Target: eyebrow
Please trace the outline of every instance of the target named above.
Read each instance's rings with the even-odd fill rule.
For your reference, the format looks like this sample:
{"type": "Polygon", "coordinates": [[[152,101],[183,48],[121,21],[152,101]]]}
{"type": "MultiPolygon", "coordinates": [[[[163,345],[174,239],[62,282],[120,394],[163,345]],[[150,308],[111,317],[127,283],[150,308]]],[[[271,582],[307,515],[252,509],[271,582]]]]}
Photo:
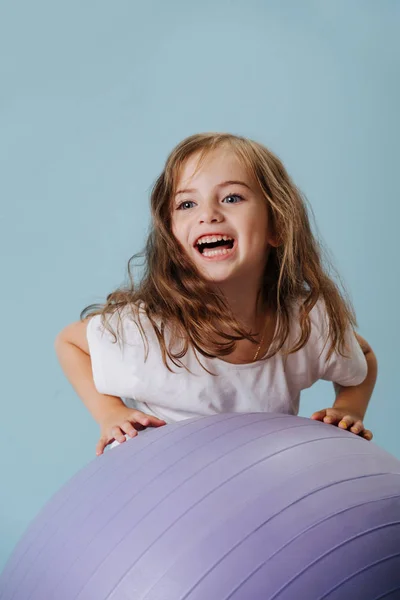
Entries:
{"type": "MultiPolygon", "coordinates": [[[[225,181],[221,183],[216,185],[215,187],[219,188],[228,186],[229,185],[234,185],[234,184],[243,186],[250,190],[251,190],[250,186],[244,182],[243,181],[233,180],[228,180],[230,181],[225,181]]],[[[193,193],[197,191],[198,190],[191,188],[193,189],[188,189],[178,190],[175,195],[176,197],[178,194],[189,193],[193,193]]]]}

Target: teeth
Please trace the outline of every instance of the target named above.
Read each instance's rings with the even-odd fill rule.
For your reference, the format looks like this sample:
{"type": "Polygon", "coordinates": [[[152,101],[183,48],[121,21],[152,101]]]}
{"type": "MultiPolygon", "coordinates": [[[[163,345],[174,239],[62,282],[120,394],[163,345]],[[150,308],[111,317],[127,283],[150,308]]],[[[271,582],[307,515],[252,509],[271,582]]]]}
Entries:
{"type": "Polygon", "coordinates": [[[221,249],[217,249],[207,250],[207,249],[203,251],[202,256],[210,257],[213,256],[220,255],[224,255],[232,251],[233,250],[221,249]]]}
{"type": "Polygon", "coordinates": [[[221,236],[220,235],[218,236],[204,236],[200,238],[197,241],[197,245],[208,243],[214,243],[218,241],[229,241],[227,240],[233,241],[233,238],[230,237],[225,235],[221,236]]]}

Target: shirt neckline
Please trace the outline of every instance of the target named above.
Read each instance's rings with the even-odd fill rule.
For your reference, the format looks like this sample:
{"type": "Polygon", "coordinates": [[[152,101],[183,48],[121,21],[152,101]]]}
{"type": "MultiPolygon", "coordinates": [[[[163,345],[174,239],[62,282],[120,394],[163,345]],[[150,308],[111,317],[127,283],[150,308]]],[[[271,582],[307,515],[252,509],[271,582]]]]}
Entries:
{"type": "MultiPolygon", "coordinates": [[[[219,358],[215,357],[211,359],[206,359],[212,364],[217,364],[228,370],[239,370],[256,368],[261,366],[265,366],[265,363],[271,358],[275,358],[276,354],[269,358],[264,358],[253,362],[245,363],[232,363],[219,358]]],[[[279,317],[277,314],[273,337],[271,343],[268,348],[267,352],[270,350],[275,338],[278,328],[279,321],[279,317]]]]}

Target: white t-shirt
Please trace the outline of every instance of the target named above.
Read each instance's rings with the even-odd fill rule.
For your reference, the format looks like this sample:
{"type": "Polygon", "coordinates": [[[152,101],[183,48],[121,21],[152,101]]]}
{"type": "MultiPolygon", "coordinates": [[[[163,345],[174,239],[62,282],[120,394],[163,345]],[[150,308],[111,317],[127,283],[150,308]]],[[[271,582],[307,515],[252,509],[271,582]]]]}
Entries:
{"type": "MultiPolygon", "coordinates": [[[[327,316],[323,302],[319,301],[310,313],[311,323],[311,336],[303,348],[285,359],[280,352],[270,358],[247,364],[232,364],[217,358],[211,359],[198,355],[204,366],[217,376],[211,375],[201,368],[191,347],[182,360],[192,372],[171,365],[172,373],[165,367],[155,333],[145,314],[141,310],[141,320],[148,339],[148,356],[145,362],[145,347],[138,327],[126,311],[122,319],[123,341],[115,342],[111,334],[102,326],[99,314],[92,317],[87,325],[87,336],[95,386],[100,393],[121,397],[126,405],[156,416],[169,423],[197,416],[203,416],[226,412],[275,412],[297,415],[299,408],[300,393],[321,378],[345,386],[359,385],[365,378],[367,373],[366,359],[354,334],[350,327],[346,335],[349,359],[336,352],[325,362],[330,343],[325,344],[328,330],[327,316]]],[[[298,339],[300,328],[296,315],[297,305],[291,308],[290,331],[285,347],[298,339]]],[[[116,331],[117,315],[108,316],[112,327],[116,331]]]]}

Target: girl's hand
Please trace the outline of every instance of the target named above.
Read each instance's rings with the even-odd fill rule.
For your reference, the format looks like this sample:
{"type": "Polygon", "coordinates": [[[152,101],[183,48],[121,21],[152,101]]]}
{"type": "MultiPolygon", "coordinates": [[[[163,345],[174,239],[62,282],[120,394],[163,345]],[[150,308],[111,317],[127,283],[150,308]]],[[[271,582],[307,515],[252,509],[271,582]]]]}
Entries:
{"type": "Polygon", "coordinates": [[[107,445],[111,444],[115,440],[121,443],[126,442],[125,434],[132,438],[136,436],[138,432],[150,426],[155,427],[166,425],[165,421],[161,420],[154,416],[148,415],[138,410],[129,408],[125,406],[112,409],[100,423],[100,438],[96,447],[96,455],[101,455],[107,445]]]}
{"type": "Polygon", "coordinates": [[[363,420],[358,415],[351,414],[344,409],[334,408],[328,408],[315,412],[311,417],[311,419],[318,420],[328,424],[331,424],[343,429],[346,429],[355,434],[365,438],[367,440],[371,440],[373,436],[372,432],[364,428],[363,420]]]}

